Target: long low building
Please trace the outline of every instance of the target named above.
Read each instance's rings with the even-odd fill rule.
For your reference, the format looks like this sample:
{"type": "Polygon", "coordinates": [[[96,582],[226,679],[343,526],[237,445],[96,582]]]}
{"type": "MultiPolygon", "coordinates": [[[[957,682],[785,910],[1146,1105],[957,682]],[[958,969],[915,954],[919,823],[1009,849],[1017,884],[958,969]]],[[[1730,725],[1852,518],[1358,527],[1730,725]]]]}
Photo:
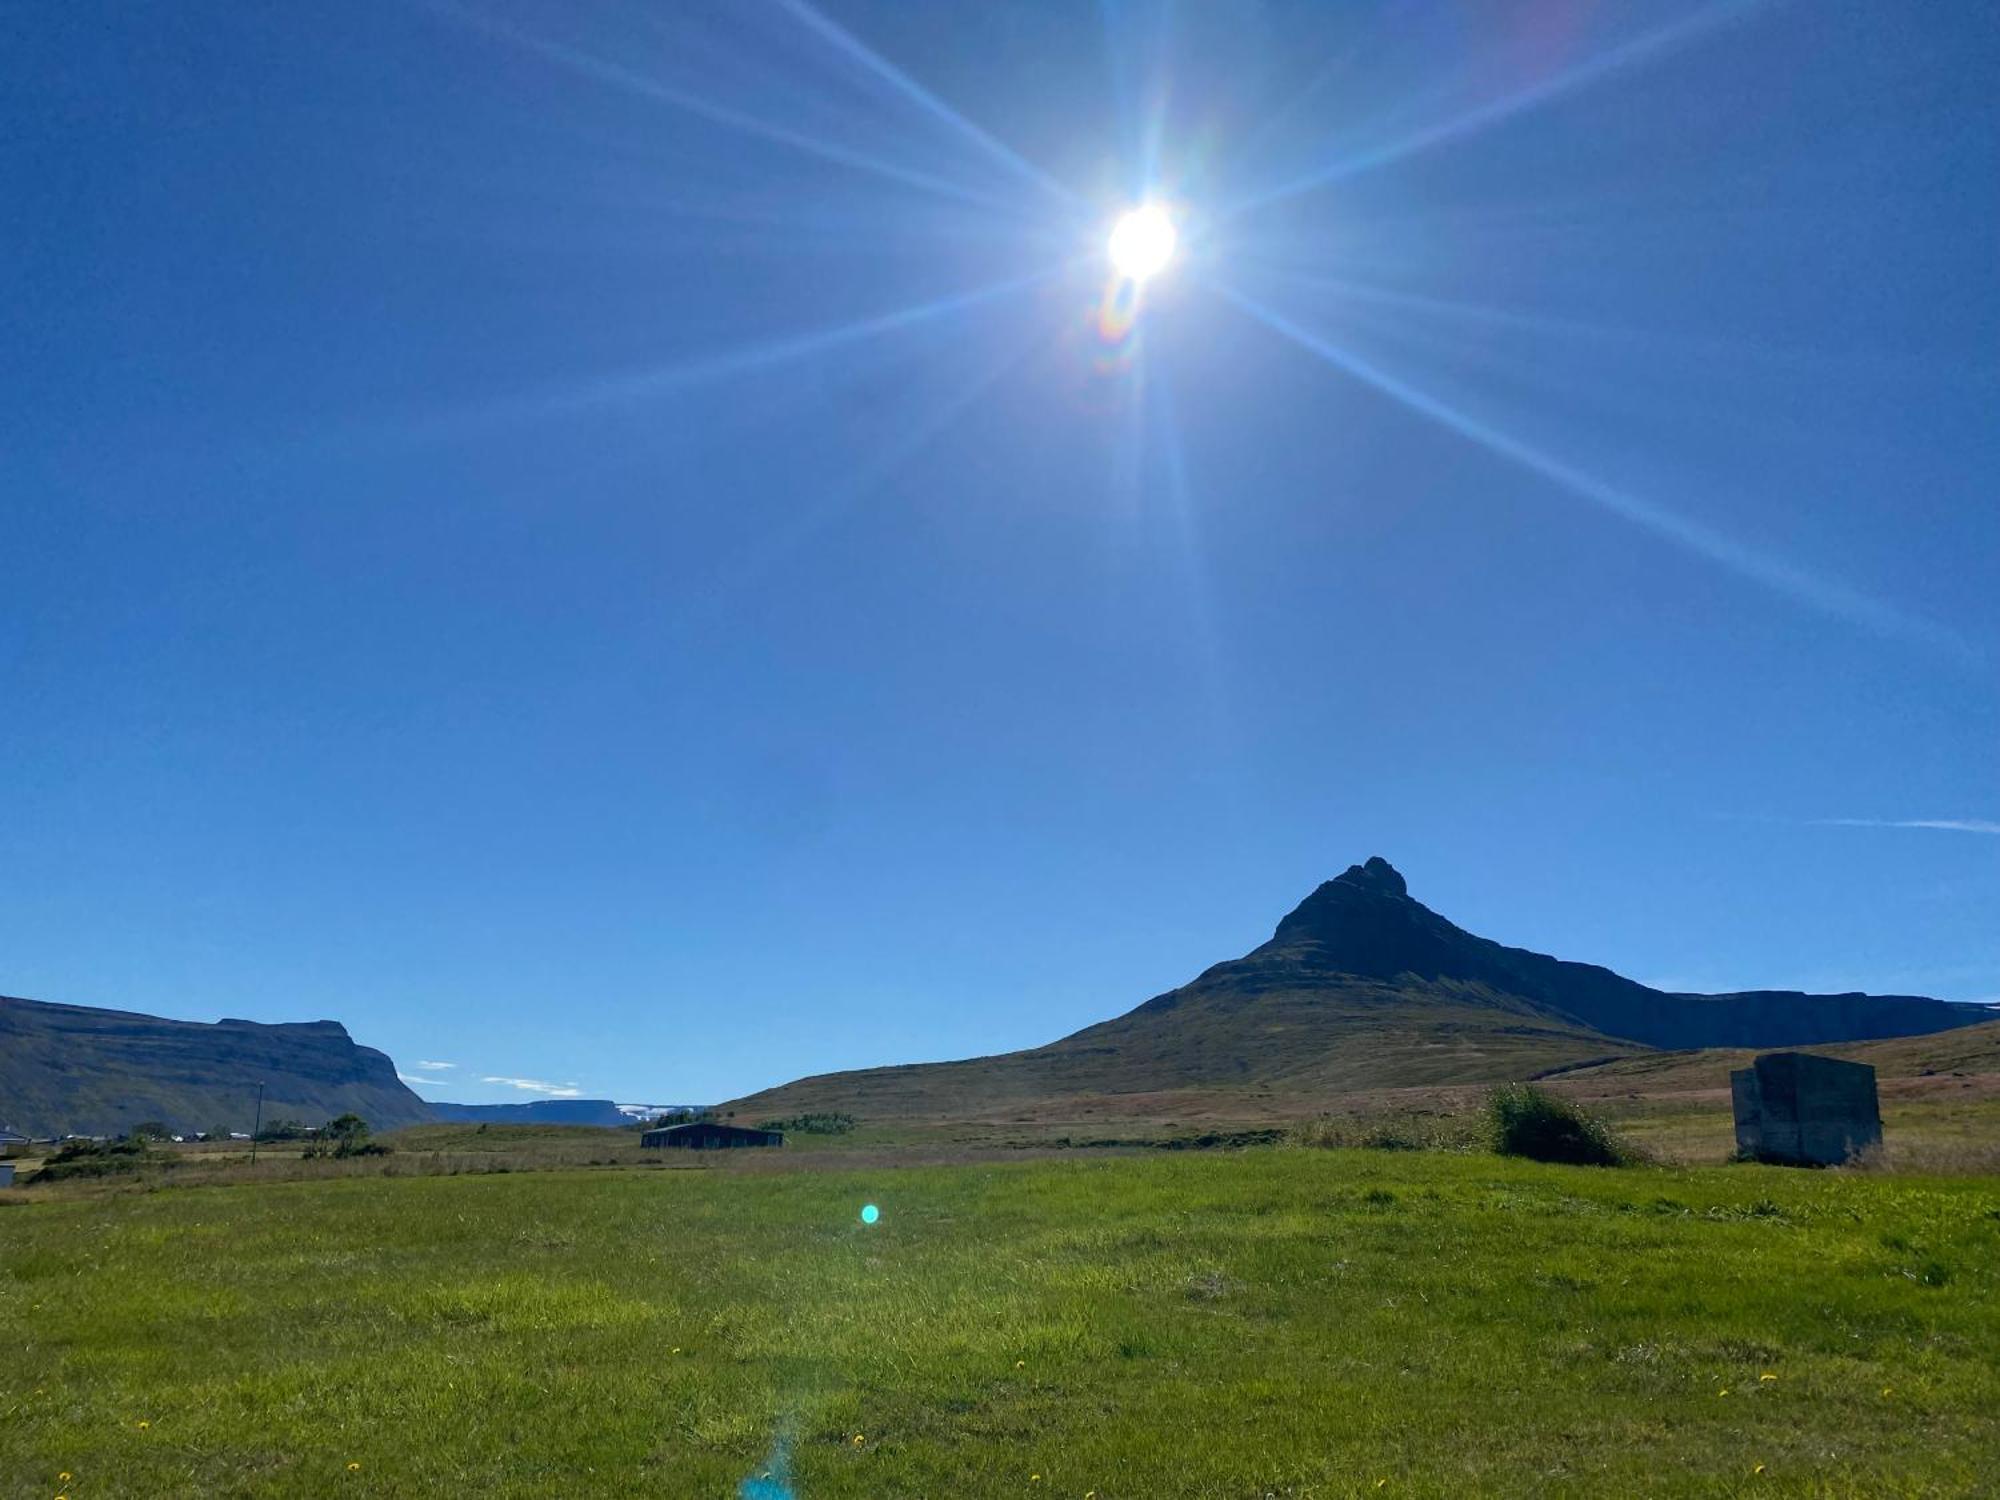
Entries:
{"type": "Polygon", "coordinates": [[[718,1149],[748,1147],[777,1147],[785,1144],[782,1131],[744,1127],[713,1121],[695,1121],[646,1131],[641,1138],[642,1148],[718,1149]]]}

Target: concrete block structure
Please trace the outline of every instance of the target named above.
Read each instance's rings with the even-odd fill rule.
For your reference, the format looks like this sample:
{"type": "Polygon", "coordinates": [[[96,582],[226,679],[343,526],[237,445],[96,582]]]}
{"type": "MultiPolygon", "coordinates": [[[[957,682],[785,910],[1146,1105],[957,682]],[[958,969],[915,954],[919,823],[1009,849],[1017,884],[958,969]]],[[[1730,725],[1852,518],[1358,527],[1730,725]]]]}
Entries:
{"type": "Polygon", "coordinates": [[[1751,1066],[1731,1073],[1738,1155],[1757,1160],[1798,1165],[1839,1165],[1883,1139],[1874,1067],[1805,1053],[1785,1052],[1758,1056],[1751,1066]]]}

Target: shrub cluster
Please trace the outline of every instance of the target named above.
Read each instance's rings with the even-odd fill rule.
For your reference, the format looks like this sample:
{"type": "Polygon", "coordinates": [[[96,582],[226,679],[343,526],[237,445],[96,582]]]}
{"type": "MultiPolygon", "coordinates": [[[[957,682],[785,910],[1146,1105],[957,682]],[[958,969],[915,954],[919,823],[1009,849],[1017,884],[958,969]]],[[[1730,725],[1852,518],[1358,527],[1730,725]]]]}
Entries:
{"type": "Polygon", "coordinates": [[[328,1122],[321,1132],[321,1141],[302,1153],[303,1158],[312,1159],[325,1157],[340,1159],[362,1156],[388,1155],[393,1148],[370,1138],[370,1128],[365,1120],[350,1112],[328,1122]]]}
{"type": "Polygon", "coordinates": [[[110,1141],[77,1140],[66,1143],[46,1160],[32,1181],[36,1183],[100,1177],[136,1172],[154,1164],[171,1165],[172,1158],[162,1158],[149,1150],[144,1138],[131,1137],[110,1141]]]}
{"type": "Polygon", "coordinates": [[[846,1133],[854,1129],[857,1123],[853,1116],[840,1112],[804,1113],[790,1117],[771,1119],[758,1123],[757,1129],[791,1133],[833,1135],[846,1133]]]}
{"type": "Polygon", "coordinates": [[[1487,1111],[1493,1149],[1498,1153],[1546,1162],[1580,1165],[1620,1166],[1632,1163],[1633,1154],[1603,1122],[1562,1097],[1523,1083],[1497,1088],[1489,1098],[1487,1111]]]}

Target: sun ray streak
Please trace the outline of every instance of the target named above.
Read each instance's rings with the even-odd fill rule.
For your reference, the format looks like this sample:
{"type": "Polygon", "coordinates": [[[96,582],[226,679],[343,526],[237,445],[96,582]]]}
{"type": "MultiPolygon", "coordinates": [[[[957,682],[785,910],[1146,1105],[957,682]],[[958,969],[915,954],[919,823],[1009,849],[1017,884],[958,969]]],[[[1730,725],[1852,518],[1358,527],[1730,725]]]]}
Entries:
{"type": "MultiPolygon", "coordinates": [[[[1120,0],[1098,0],[1103,43],[1115,121],[1121,135],[1122,153],[1127,160],[1137,161],[1141,155],[1135,115],[1134,92],[1127,63],[1127,46],[1120,0]]],[[[1143,191],[1143,186],[1133,196],[1143,191]]]]}
{"type": "MultiPolygon", "coordinates": [[[[1432,320],[1433,326],[1509,329],[1539,338],[1571,340],[1578,344],[1646,350],[1651,354],[1690,359],[1824,367],[1825,357],[1800,350],[1775,349],[1748,341],[1697,337],[1650,328],[1616,325],[1396,290],[1355,280],[1298,271],[1245,256],[1241,263],[1291,286],[1336,297],[1352,305],[1351,311],[1382,309],[1382,331],[1410,343],[1414,319],[1398,319],[1394,330],[1387,326],[1386,313],[1407,312],[1432,320]]],[[[1422,338],[1431,344],[1443,343],[1443,335],[1427,333],[1422,338]]]]}
{"type": "Polygon", "coordinates": [[[919,324],[976,308],[1047,281],[1068,269],[1067,265],[1046,268],[968,292],[956,293],[842,325],[695,358],[672,365],[603,380],[550,403],[554,407],[583,407],[619,400],[650,397],[684,387],[754,373],[890,334],[919,324]]]}
{"type": "Polygon", "coordinates": [[[1013,172],[1073,207],[1082,205],[1079,196],[973,122],[805,0],[777,0],[781,7],[821,38],[930,115],[971,142],[1013,172]]]}
{"type": "Polygon", "coordinates": [[[1163,149],[1173,81],[1170,40],[1174,23],[1174,0],[1161,0],[1152,46],[1150,91],[1145,99],[1141,154],[1143,176],[1139,189],[1142,194],[1151,195],[1160,189],[1163,149]]]}
{"type": "Polygon", "coordinates": [[[1515,328],[1525,331],[1624,341],[1658,336],[1648,332],[1403,291],[1345,278],[1307,272],[1244,255],[1238,260],[1262,273],[1281,278],[1292,284],[1357,302],[1407,310],[1470,323],[1515,328]]]}
{"type": "Polygon", "coordinates": [[[1972,660],[1978,655],[1963,637],[1939,622],[1911,614],[1835,580],[1824,578],[1783,560],[1764,555],[1722,533],[1601,480],[1438,399],[1313,334],[1228,284],[1217,284],[1219,293],[1249,316],[1330,365],[1438,423],[1585,500],[1796,601],[1887,636],[1916,640],[1972,660]]]}
{"type": "Polygon", "coordinates": [[[503,398],[469,410],[435,417],[402,437],[439,438],[488,431],[499,425],[655,398],[698,385],[751,375],[953,315],[962,314],[1067,273],[1079,262],[1071,260],[974,290],[953,294],[848,323],[597,380],[579,388],[564,388],[503,398]]]}
{"type": "Polygon", "coordinates": [[[908,168],[803,132],[792,130],[654,80],[621,65],[566,45],[535,36],[491,18],[468,11],[448,0],[426,0],[430,8],[587,77],[615,85],[721,126],[808,154],[835,164],[879,176],[908,186],[982,207],[1017,213],[1018,205],[920,170],[908,168]]]}
{"type": "Polygon", "coordinates": [[[921,417],[902,425],[896,438],[847,477],[831,484],[808,505],[764,533],[738,562],[718,575],[679,612],[684,616],[725,605],[728,599],[757,582],[841,517],[856,508],[946,433],[1032,351],[1043,335],[1036,331],[1028,339],[1018,340],[977,370],[921,417]]]}
{"type": "Polygon", "coordinates": [[[1645,33],[1536,84],[1388,142],[1347,155],[1326,166],[1231,204],[1218,217],[1223,221],[1320,188],[1460,138],[1590,86],[1618,72],[1649,61],[1693,41],[1763,5],[1770,0],[1715,0],[1682,19],[1645,33]]]}
{"type": "Polygon", "coordinates": [[[1179,418],[1170,380],[1162,361],[1149,387],[1157,391],[1154,418],[1187,603],[1186,613],[1198,659],[1197,671],[1212,738],[1216,766],[1230,771],[1222,789],[1231,827],[1242,827],[1243,791],[1232,771],[1243,762],[1236,718],[1228,685],[1231,680],[1215,615],[1212,591],[1205,562],[1207,554],[1188,476],[1179,418]]]}

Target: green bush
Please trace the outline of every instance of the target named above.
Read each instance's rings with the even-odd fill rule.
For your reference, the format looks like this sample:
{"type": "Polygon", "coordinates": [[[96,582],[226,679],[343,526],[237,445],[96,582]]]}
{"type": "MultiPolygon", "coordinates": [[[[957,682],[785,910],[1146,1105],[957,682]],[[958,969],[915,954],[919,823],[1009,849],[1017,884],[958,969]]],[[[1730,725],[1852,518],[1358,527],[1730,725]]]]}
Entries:
{"type": "MultiPolygon", "coordinates": [[[[319,1143],[309,1147],[301,1154],[304,1159],[342,1159],[360,1156],[377,1156],[390,1154],[393,1148],[371,1139],[371,1131],[366,1121],[350,1111],[330,1121],[321,1129],[319,1143]]],[[[478,1129],[485,1130],[483,1123],[478,1129]]]]}
{"type": "Polygon", "coordinates": [[[1530,1085],[1516,1084],[1497,1088],[1489,1098],[1487,1110],[1493,1149],[1500,1154],[1560,1164],[1611,1166],[1628,1165],[1633,1154],[1604,1123],[1566,1099],[1530,1085]]]}
{"type": "Polygon", "coordinates": [[[839,1112],[805,1113],[790,1117],[771,1119],[759,1123],[757,1129],[802,1134],[844,1134],[854,1129],[857,1122],[853,1116],[839,1112]]]}
{"type": "Polygon", "coordinates": [[[174,1158],[159,1156],[149,1151],[144,1140],[136,1137],[103,1142],[80,1140],[68,1142],[48,1158],[32,1181],[37,1183],[99,1177],[136,1172],[153,1165],[174,1165],[174,1158]]]}

